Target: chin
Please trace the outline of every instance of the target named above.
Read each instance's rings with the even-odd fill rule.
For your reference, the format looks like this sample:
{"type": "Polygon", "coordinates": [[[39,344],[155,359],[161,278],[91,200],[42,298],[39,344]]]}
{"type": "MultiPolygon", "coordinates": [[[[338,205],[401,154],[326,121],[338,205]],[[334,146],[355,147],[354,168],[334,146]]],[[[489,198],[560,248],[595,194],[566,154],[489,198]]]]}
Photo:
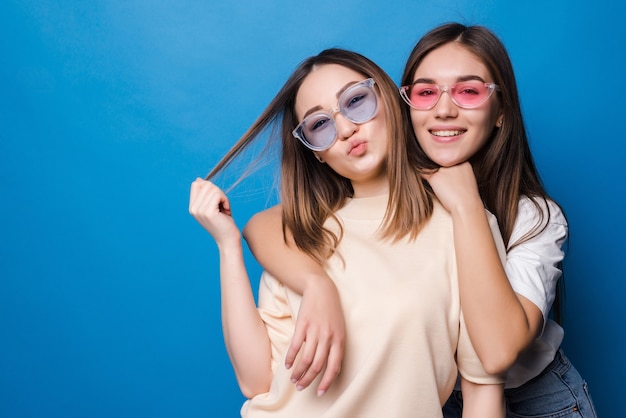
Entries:
{"type": "Polygon", "coordinates": [[[428,148],[423,148],[426,154],[433,162],[442,167],[449,167],[454,166],[466,161],[469,157],[465,153],[460,150],[448,148],[447,149],[427,147],[428,148]]]}
{"type": "Polygon", "coordinates": [[[455,157],[451,158],[452,157],[440,158],[442,157],[438,158],[432,158],[433,162],[442,167],[451,167],[462,163],[466,161],[466,159],[464,158],[455,157]]]}

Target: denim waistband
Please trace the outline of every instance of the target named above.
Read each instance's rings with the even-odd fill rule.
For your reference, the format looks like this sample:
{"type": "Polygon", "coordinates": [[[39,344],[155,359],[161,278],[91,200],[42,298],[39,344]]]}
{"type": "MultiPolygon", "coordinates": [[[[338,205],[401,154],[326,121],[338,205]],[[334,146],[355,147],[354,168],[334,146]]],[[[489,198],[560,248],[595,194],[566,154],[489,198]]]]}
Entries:
{"type": "Polygon", "coordinates": [[[546,366],[542,372],[522,385],[518,387],[507,389],[505,389],[505,393],[509,393],[521,390],[528,385],[532,385],[534,381],[538,380],[548,373],[556,373],[562,375],[566,373],[571,367],[571,363],[569,359],[564,354],[562,349],[558,349],[555,355],[554,359],[546,366]]]}

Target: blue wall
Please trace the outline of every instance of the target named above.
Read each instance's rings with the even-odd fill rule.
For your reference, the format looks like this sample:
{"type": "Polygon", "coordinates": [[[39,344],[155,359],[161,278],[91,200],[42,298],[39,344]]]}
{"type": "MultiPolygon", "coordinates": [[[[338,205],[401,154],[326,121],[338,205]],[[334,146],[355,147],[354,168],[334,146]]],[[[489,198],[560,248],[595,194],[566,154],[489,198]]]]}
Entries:
{"type": "MultiPolygon", "coordinates": [[[[204,176],[267,104],[299,61],[331,45],[355,49],[380,63],[397,81],[412,45],[429,27],[451,20],[488,25],[502,37],[514,61],[535,156],[550,193],[564,206],[570,221],[571,239],[567,265],[566,352],[588,380],[601,417],[616,417],[621,379],[626,373],[623,322],[625,315],[624,209],[623,131],[626,13],[617,0],[530,2],[486,0],[413,2],[398,0],[376,2],[320,0],[315,2],[265,1],[68,1],[4,0],[0,10],[0,417],[189,417],[236,416],[242,401],[221,339],[217,253],[211,238],[187,213],[189,183],[197,176],[204,176]]],[[[232,196],[239,225],[268,204],[263,189],[265,176],[257,183],[236,190],[232,196]]],[[[249,259],[253,281],[260,269],[249,259]]]]}

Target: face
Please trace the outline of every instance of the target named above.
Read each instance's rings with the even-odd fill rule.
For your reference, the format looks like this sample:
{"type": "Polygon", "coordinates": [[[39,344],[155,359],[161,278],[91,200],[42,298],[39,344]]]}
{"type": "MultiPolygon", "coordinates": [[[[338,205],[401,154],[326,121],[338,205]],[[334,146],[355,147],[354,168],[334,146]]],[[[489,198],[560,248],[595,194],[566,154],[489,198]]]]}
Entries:
{"type": "Polygon", "coordinates": [[[366,79],[363,75],[337,64],[328,64],[319,67],[312,71],[304,80],[296,96],[295,109],[299,122],[308,116],[317,112],[324,112],[333,113],[337,134],[337,139],[331,147],[323,151],[314,151],[317,157],[330,166],[336,172],[352,181],[356,196],[361,189],[387,185],[385,164],[388,151],[388,132],[384,110],[380,97],[378,101],[378,107],[373,118],[363,123],[352,122],[339,112],[335,113],[331,110],[337,108],[340,95],[349,87],[366,79]]]}
{"type": "MultiPolygon", "coordinates": [[[[436,105],[428,110],[411,109],[412,125],[420,145],[430,159],[441,166],[448,167],[467,161],[487,142],[495,127],[501,124],[500,104],[496,93],[492,94],[482,105],[469,109],[461,108],[452,101],[448,92],[442,93],[436,105]]],[[[457,43],[449,43],[430,52],[421,62],[414,75],[413,81],[424,79],[441,86],[451,84],[470,79],[477,79],[487,83],[495,82],[487,68],[476,55],[457,43]]]]}

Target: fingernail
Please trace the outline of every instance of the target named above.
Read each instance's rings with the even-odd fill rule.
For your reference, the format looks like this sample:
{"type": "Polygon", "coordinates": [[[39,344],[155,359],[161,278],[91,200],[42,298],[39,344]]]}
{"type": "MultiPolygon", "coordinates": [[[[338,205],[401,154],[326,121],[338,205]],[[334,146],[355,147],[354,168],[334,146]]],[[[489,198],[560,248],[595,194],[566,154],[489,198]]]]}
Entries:
{"type": "Polygon", "coordinates": [[[297,379],[296,378],[292,378],[290,379],[291,383],[296,383],[297,381],[297,379]]]}
{"type": "Polygon", "coordinates": [[[321,389],[317,391],[317,396],[319,397],[325,394],[326,391],[321,389]]]}
{"type": "Polygon", "coordinates": [[[304,388],[304,386],[300,385],[296,386],[296,387],[298,391],[302,391],[304,388]]]}
{"type": "Polygon", "coordinates": [[[285,365],[286,369],[290,369],[292,365],[291,363],[285,363],[285,365]]]}

